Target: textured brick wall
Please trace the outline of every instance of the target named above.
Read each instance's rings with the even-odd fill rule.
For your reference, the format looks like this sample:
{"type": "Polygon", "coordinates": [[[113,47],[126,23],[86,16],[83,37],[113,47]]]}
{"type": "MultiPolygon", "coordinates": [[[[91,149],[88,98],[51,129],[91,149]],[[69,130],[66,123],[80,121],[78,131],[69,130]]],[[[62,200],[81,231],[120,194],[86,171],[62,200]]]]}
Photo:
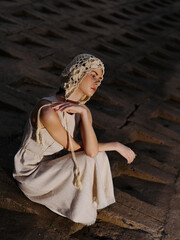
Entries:
{"type": "MultiPolygon", "coordinates": [[[[78,232],[73,236],[81,239],[85,236],[90,239],[91,235],[97,239],[137,239],[147,240],[156,237],[171,240],[178,239],[179,233],[177,222],[179,222],[178,198],[179,194],[179,164],[180,96],[179,92],[180,64],[180,2],[176,0],[113,0],[81,0],[59,1],[8,0],[0,2],[0,101],[1,127],[0,136],[1,154],[0,163],[2,168],[10,175],[13,167],[13,157],[19,146],[25,122],[30,111],[40,97],[53,95],[59,87],[59,75],[68,62],[76,55],[83,52],[88,52],[102,59],[106,66],[105,77],[103,83],[94,97],[88,104],[92,111],[94,120],[94,126],[100,141],[119,141],[131,147],[138,155],[133,165],[127,166],[124,159],[115,153],[109,153],[116,192],[117,204],[99,214],[102,222],[88,229],[78,232]],[[125,230],[119,227],[129,228],[135,230],[125,230]],[[140,232],[138,228],[146,232],[140,232]]],[[[17,200],[19,195],[15,198],[4,190],[4,194],[0,202],[4,209],[17,210],[17,205],[9,205],[8,201],[17,202],[26,200],[17,200]]],[[[56,235],[48,230],[49,238],[56,235]]],[[[7,220],[9,215],[3,212],[7,220]]],[[[2,184],[2,189],[8,188],[2,184]]],[[[36,233],[32,232],[31,238],[36,233]]],[[[27,206],[25,211],[29,211],[27,206]]]]}

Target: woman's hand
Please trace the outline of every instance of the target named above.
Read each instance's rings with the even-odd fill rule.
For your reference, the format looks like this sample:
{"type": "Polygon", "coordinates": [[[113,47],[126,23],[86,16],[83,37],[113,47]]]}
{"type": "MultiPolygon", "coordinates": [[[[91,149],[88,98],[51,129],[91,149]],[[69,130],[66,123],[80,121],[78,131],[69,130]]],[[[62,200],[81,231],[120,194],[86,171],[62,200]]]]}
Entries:
{"type": "Polygon", "coordinates": [[[136,157],[136,154],[128,147],[118,142],[116,142],[115,145],[115,150],[119,153],[125,158],[127,159],[127,163],[129,164],[133,162],[135,157],[136,157]]]}
{"type": "Polygon", "coordinates": [[[70,113],[76,113],[83,114],[86,110],[87,112],[86,108],[83,107],[85,106],[76,103],[68,102],[59,103],[57,102],[53,102],[52,106],[51,104],[52,109],[55,109],[53,110],[58,111],[70,113]]]}

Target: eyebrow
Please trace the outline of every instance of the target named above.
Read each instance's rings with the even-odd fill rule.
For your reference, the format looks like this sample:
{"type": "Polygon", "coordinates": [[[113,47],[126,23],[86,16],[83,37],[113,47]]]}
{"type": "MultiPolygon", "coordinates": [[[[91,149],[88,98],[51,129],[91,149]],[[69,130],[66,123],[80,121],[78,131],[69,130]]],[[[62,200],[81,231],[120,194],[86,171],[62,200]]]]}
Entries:
{"type": "MultiPolygon", "coordinates": [[[[95,70],[91,71],[93,72],[97,75],[95,76],[98,76],[98,74],[95,70]]],[[[102,77],[98,78],[102,80],[103,78],[102,77]]]]}

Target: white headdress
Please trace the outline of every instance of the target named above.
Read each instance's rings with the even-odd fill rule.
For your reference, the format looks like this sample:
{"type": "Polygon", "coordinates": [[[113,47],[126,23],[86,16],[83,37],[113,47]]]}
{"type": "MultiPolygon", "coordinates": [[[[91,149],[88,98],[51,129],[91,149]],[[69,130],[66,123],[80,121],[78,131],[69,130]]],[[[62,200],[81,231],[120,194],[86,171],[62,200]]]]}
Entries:
{"type": "MultiPolygon", "coordinates": [[[[78,87],[83,78],[87,73],[93,71],[91,70],[100,69],[100,67],[103,71],[103,75],[105,70],[103,62],[99,59],[92,55],[84,53],[84,54],[77,55],[66,67],[61,74],[60,78],[61,84],[61,89],[62,87],[65,91],[65,99],[67,99],[78,87]]],[[[90,97],[84,95],[79,102],[84,104],[85,102],[89,100],[90,97]]]]}

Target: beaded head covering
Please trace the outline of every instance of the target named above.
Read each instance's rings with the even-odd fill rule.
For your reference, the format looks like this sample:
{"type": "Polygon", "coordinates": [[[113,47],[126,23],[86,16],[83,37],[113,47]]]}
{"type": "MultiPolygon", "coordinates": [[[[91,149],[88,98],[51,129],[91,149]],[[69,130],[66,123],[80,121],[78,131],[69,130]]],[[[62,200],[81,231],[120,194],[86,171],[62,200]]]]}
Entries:
{"type": "MultiPolygon", "coordinates": [[[[80,83],[84,77],[87,73],[92,71],[93,70],[102,68],[104,75],[104,65],[102,61],[94,56],[89,54],[84,53],[76,56],[66,67],[61,74],[60,78],[61,84],[61,89],[62,87],[65,91],[65,99],[67,99],[78,87],[80,83]]],[[[90,97],[85,95],[84,95],[79,102],[83,104],[87,101],[88,101],[90,97]]]]}

